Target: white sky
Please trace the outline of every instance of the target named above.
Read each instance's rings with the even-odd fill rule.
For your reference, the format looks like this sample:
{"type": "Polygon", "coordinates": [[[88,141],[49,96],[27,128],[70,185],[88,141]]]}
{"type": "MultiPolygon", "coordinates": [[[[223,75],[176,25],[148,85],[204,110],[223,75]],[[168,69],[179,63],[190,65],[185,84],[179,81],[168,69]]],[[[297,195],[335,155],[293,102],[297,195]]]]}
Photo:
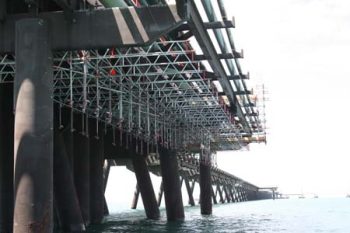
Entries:
{"type": "Polygon", "coordinates": [[[350,53],[350,0],[286,0],[282,1],[274,0],[226,0],[226,9],[229,14],[234,15],[236,20],[236,28],[234,32],[236,47],[244,49],[245,58],[241,62],[245,69],[251,72],[251,80],[262,80],[268,88],[267,118],[269,130],[268,141],[267,145],[251,146],[250,152],[226,152],[218,155],[218,163],[220,167],[255,184],[263,186],[275,185],[280,187],[280,191],[288,193],[317,193],[321,195],[339,195],[343,196],[350,191],[350,177],[349,140],[350,126],[348,122],[350,115],[348,100],[347,96],[350,92],[350,69],[348,57],[350,53]]]}
{"type": "MultiPolygon", "coordinates": [[[[350,66],[348,66],[350,50],[350,0],[226,0],[226,10],[229,15],[235,16],[236,26],[233,33],[237,49],[243,48],[245,57],[241,62],[243,69],[251,73],[251,79],[262,81],[268,87],[267,117],[269,132],[267,145],[251,145],[249,152],[222,152],[218,154],[218,167],[259,186],[279,186],[279,190],[285,193],[316,193],[321,196],[343,196],[350,191],[350,161],[349,157],[350,133],[350,113],[347,95],[350,93],[350,66]]],[[[112,171],[109,182],[114,184],[108,186],[106,196],[110,202],[123,203],[125,207],[129,207],[136,182],[134,175],[119,167],[112,171]]],[[[160,179],[153,177],[155,193],[158,193],[160,179]]],[[[183,195],[185,204],[188,198],[183,195]]]]}

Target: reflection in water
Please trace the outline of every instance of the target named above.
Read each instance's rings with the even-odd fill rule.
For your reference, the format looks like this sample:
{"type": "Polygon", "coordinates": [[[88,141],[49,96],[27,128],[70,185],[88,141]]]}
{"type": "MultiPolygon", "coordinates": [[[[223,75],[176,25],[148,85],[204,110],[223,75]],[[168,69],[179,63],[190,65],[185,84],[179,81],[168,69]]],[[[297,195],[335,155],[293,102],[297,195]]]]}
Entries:
{"type": "Polygon", "coordinates": [[[309,232],[330,232],[341,233],[350,232],[350,200],[345,198],[343,199],[307,199],[271,200],[231,204],[215,205],[213,210],[214,216],[201,216],[199,207],[185,207],[186,220],[182,221],[172,222],[167,222],[164,209],[161,210],[161,219],[157,221],[149,220],[145,220],[144,210],[132,210],[112,215],[106,218],[106,222],[102,225],[90,227],[89,232],[184,232],[220,232],[251,233],[268,232],[266,233],[285,232],[309,232]]]}

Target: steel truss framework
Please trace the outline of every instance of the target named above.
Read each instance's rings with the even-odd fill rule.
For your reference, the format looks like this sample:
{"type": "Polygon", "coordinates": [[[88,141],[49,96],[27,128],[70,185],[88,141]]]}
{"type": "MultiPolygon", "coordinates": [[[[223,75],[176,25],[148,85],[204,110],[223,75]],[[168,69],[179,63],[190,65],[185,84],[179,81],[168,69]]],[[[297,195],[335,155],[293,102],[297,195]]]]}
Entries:
{"type": "MultiPolygon", "coordinates": [[[[207,77],[205,69],[188,40],[174,40],[169,37],[165,37],[149,46],[114,49],[55,52],[53,56],[54,78],[54,93],[53,100],[60,105],[96,118],[110,126],[118,128],[150,143],[161,143],[168,148],[181,149],[188,145],[198,143],[210,144],[212,150],[236,150],[241,149],[251,142],[259,142],[265,140],[262,121],[257,114],[256,101],[248,94],[237,96],[238,101],[237,106],[241,107],[245,116],[241,118],[233,115],[226,97],[219,94],[220,84],[207,77]],[[247,135],[242,126],[241,121],[248,122],[252,135],[247,135]]],[[[0,82],[13,82],[15,70],[15,59],[13,54],[2,54],[0,58],[0,82]]],[[[237,91],[247,91],[245,81],[241,79],[231,83],[233,90],[237,91]]],[[[235,65],[230,68],[239,67],[237,59],[234,59],[235,65]]]]}

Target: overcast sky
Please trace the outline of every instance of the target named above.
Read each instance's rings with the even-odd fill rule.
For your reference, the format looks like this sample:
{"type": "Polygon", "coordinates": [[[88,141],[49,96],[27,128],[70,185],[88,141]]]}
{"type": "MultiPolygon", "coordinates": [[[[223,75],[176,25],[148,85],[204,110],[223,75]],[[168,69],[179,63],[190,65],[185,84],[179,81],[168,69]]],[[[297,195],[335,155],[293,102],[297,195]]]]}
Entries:
{"type": "MultiPolygon", "coordinates": [[[[251,73],[251,80],[263,82],[268,89],[267,120],[269,126],[267,144],[251,145],[249,152],[222,152],[217,155],[219,167],[250,182],[259,186],[278,186],[283,193],[294,193],[317,194],[321,196],[344,196],[350,192],[350,107],[348,103],[350,91],[350,34],[350,0],[226,0],[226,9],[228,14],[235,17],[234,39],[238,50],[243,49],[245,57],[241,62],[243,69],[251,73]]],[[[114,185],[109,185],[106,194],[112,208],[118,209],[121,203],[128,209],[131,199],[136,182],[134,175],[123,168],[119,167],[112,172],[109,181],[114,185]]],[[[152,176],[156,194],[161,180],[152,176]]],[[[187,195],[182,195],[186,204],[187,195]]]]}
{"type": "Polygon", "coordinates": [[[280,187],[281,191],[289,193],[301,192],[308,193],[316,193],[320,195],[343,195],[350,193],[349,144],[350,146],[350,112],[348,103],[350,91],[350,67],[349,63],[350,45],[350,1],[346,0],[226,0],[227,12],[231,15],[235,16],[236,22],[235,36],[236,46],[244,49],[245,58],[241,62],[245,70],[250,71],[252,80],[263,80],[268,89],[267,117],[269,132],[267,145],[256,146],[252,145],[249,152],[228,152],[219,154],[218,161],[220,167],[249,181],[258,185],[275,185],[280,187]]]}

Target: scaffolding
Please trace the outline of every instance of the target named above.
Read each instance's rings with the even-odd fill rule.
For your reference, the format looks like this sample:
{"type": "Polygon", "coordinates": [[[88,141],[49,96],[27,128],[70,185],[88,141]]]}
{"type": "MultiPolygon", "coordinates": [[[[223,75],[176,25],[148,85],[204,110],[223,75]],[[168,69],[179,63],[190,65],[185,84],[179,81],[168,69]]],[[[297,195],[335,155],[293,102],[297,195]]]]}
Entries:
{"type": "MultiPolygon", "coordinates": [[[[189,40],[178,39],[187,32],[177,32],[181,35],[176,39],[172,36],[166,35],[148,46],[123,48],[114,48],[94,50],[66,51],[55,52],[53,56],[54,80],[54,93],[53,100],[62,107],[67,107],[76,112],[80,112],[105,123],[107,127],[113,127],[152,144],[160,143],[167,148],[180,149],[184,148],[188,145],[199,143],[209,143],[212,150],[240,150],[252,142],[262,142],[266,141],[265,128],[265,121],[260,118],[256,103],[256,99],[248,89],[238,60],[240,56],[235,49],[230,28],[223,31],[215,28],[214,32],[222,53],[231,53],[231,57],[223,60],[227,68],[227,76],[235,77],[230,83],[229,89],[235,94],[236,101],[230,100],[225,92],[221,91],[223,87],[222,78],[212,74],[203,63],[207,58],[196,51],[189,40]],[[223,39],[224,33],[229,39],[229,45],[223,39]],[[241,109],[241,115],[234,109],[241,109]],[[242,125],[248,125],[248,129],[242,125]]],[[[12,82],[15,75],[15,57],[11,54],[1,54],[0,59],[0,82],[12,82]]],[[[210,22],[218,22],[210,1],[202,1],[207,16],[210,22]]],[[[220,10],[222,20],[228,20],[221,1],[219,1],[220,10]]]]}

